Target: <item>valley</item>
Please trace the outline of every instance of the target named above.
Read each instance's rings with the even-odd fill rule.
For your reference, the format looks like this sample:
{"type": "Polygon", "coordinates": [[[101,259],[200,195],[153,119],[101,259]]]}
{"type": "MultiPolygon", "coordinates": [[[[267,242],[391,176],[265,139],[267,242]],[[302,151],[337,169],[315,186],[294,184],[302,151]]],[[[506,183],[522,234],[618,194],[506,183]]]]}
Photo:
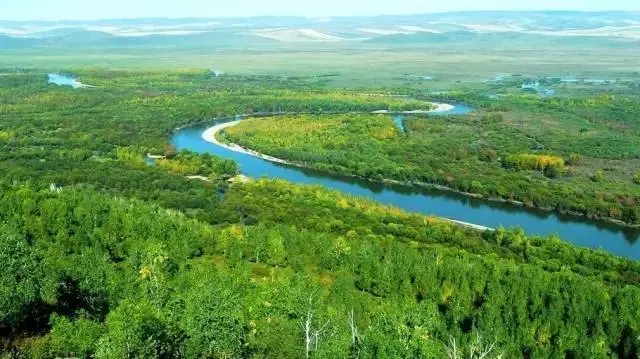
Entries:
{"type": "Polygon", "coordinates": [[[637,358],[640,351],[640,231],[640,81],[637,13],[627,12],[484,12],[317,19],[291,17],[91,20],[87,21],[0,21],[0,358],[80,357],[85,358],[478,358],[479,349],[489,358],[637,358]]]}

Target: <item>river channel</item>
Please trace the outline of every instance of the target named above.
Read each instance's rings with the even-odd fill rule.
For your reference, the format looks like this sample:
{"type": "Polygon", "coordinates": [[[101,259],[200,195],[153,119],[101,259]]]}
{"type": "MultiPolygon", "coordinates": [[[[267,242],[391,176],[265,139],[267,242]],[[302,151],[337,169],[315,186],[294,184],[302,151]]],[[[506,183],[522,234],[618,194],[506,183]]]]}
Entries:
{"type": "MultiPolygon", "coordinates": [[[[238,119],[231,118],[207,124],[182,129],[173,134],[172,142],[179,151],[185,149],[200,153],[208,153],[236,161],[244,175],[254,178],[266,177],[283,179],[295,183],[309,185],[319,185],[356,196],[368,198],[380,203],[390,205],[412,212],[438,216],[492,228],[504,228],[520,227],[529,235],[557,235],[562,239],[583,247],[599,248],[616,255],[640,260],[640,231],[636,228],[626,228],[604,221],[593,220],[577,216],[565,216],[557,213],[526,208],[515,205],[472,198],[451,191],[375,183],[350,177],[334,175],[312,170],[272,162],[247,154],[234,151],[204,140],[202,135],[205,130],[216,124],[238,119]]],[[[456,106],[456,108],[440,115],[454,114],[459,115],[472,110],[465,106],[456,106]]],[[[400,120],[395,115],[396,123],[400,120]]]]}

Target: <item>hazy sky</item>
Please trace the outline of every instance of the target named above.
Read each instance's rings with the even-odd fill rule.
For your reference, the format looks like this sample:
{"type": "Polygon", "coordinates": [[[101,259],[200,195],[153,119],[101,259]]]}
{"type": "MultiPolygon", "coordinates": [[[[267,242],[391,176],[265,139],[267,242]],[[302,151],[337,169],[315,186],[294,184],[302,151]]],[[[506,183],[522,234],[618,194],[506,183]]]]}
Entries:
{"type": "Polygon", "coordinates": [[[151,0],[0,0],[0,20],[72,20],[144,17],[219,17],[273,15],[296,15],[314,17],[353,15],[402,14],[470,10],[582,10],[589,11],[612,10],[629,10],[640,11],[640,0],[459,0],[310,0],[151,0]]]}

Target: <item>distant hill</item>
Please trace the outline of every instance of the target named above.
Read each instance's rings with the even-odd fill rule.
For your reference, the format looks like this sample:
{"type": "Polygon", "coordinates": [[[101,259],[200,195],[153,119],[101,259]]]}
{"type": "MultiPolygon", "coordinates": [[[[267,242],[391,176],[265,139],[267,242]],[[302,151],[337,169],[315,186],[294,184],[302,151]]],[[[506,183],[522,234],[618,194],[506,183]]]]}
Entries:
{"type": "Polygon", "coordinates": [[[373,44],[391,46],[408,46],[431,45],[445,44],[449,46],[488,47],[500,47],[505,46],[516,47],[520,45],[524,46],[549,44],[567,46],[567,47],[574,46],[580,47],[592,45],[605,46],[627,46],[631,43],[640,44],[640,40],[614,38],[581,36],[557,36],[533,34],[511,32],[491,33],[477,33],[459,31],[447,33],[429,33],[397,34],[381,36],[364,41],[369,44],[373,44]]]}
{"type": "Polygon", "coordinates": [[[100,47],[104,48],[119,47],[156,47],[205,48],[222,47],[227,48],[268,45],[274,42],[273,40],[259,38],[250,34],[245,34],[228,31],[222,31],[180,35],[120,36],[111,35],[103,32],[79,30],[69,31],[56,30],[47,34],[49,36],[27,37],[13,37],[0,35],[0,46],[5,49],[46,48],[46,47],[57,48],[100,47]]]}
{"type": "Polygon", "coordinates": [[[393,24],[400,25],[413,24],[421,22],[434,22],[477,23],[500,22],[523,25],[527,24],[529,28],[550,29],[577,29],[598,27],[607,25],[640,23],[640,12],[622,12],[618,11],[600,12],[558,11],[533,11],[525,12],[503,11],[482,11],[478,12],[458,12],[436,13],[409,15],[396,15],[353,17],[335,17],[324,19],[313,19],[302,17],[277,17],[271,16],[240,18],[180,18],[176,19],[166,18],[113,19],[103,20],[81,21],[23,21],[17,22],[0,20],[0,28],[23,27],[35,26],[40,27],[63,27],[138,26],[145,25],[168,26],[179,26],[198,23],[207,23],[221,27],[226,27],[241,24],[260,27],[277,27],[281,26],[306,27],[321,23],[325,24],[329,23],[341,26],[386,25],[393,24]]]}
{"type": "Polygon", "coordinates": [[[34,39],[26,38],[18,38],[2,35],[0,35],[0,48],[5,49],[27,48],[32,47],[37,45],[38,40],[34,39]]]}
{"type": "Polygon", "coordinates": [[[345,43],[351,47],[358,43],[389,46],[409,46],[444,43],[462,45],[476,45],[483,41],[489,46],[498,46],[503,43],[559,43],[568,45],[597,44],[616,46],[623,41],[637,43],[640,39],[640,13],[630,12],[537,12],[466,12],[393,16],[357,17],[340,17],[321,19],[312,19],[300,17],[207,18],[164,19],[164,18],[45,22],[41,21],[25,22],[0,21],[0,44],[3,49],[54,47],[81,47],[85,46],[108,47],[139,46],[194,48],[254,48],[271,47],[289,43],[301,46],[305,43],[312,45],[319,43],[345,43]]]}

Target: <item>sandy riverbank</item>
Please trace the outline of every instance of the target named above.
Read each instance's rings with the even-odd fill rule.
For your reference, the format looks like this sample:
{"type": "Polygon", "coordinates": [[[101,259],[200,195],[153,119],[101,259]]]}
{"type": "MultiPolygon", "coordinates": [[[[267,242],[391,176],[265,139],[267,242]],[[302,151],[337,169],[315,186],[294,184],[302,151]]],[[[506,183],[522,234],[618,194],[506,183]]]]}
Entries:
{"type": "Polygon", "coordinates": [[[219,124],[205,130],[202,135],[203,139],[219,146],[235,152],[242,153],[256,157],[269,161],[284,164],[290,164],[288,161],[274,157],[263,154],[252,150],[244,148],[235,144],[229,144],[223,143],[217,140],[216,134],[225,129],[236,125],[243,120],[239,120],[230,122],[219,124]]]}
{"type": "MultiPolygon", "coordinates": [[[[434,113],[445,112],[449,112],[455,109],[455,106],[450,104],[440,103],[431,103],[436,106],[436,108],[425,112],[428,113],[434,113]]],[[[404,112],[407,113],[413,113],[415,112],[409,111],[404,112]]]]}
{"type": "Polygon", "coordinates": [[[198,175],[193,175],[189,176],[186,176],[187,179],[199,180],[207,182],[211,182],[212,181],[208,178],[204,176],[198,175]]]}
{"type": "Polygon", "coordinates": [[[455,220],[447,218],[442,218],[442,220],[458,225],[464,227],[469,228],[480,231],[496,231],[492,228],[491,228],[471,223],[460,221],[455,220]]]}
{"type": "Polygon", "coordinates": [[[436,108],[429,110],[420,110],[400,111],[396,111],[382,110],[371,112],[377,114],[385,114],[389,113],[402,114],[421,114],[436,113],[449,112],[455,109],[455,105],[440,103],[432,103],[436,108]]]}

